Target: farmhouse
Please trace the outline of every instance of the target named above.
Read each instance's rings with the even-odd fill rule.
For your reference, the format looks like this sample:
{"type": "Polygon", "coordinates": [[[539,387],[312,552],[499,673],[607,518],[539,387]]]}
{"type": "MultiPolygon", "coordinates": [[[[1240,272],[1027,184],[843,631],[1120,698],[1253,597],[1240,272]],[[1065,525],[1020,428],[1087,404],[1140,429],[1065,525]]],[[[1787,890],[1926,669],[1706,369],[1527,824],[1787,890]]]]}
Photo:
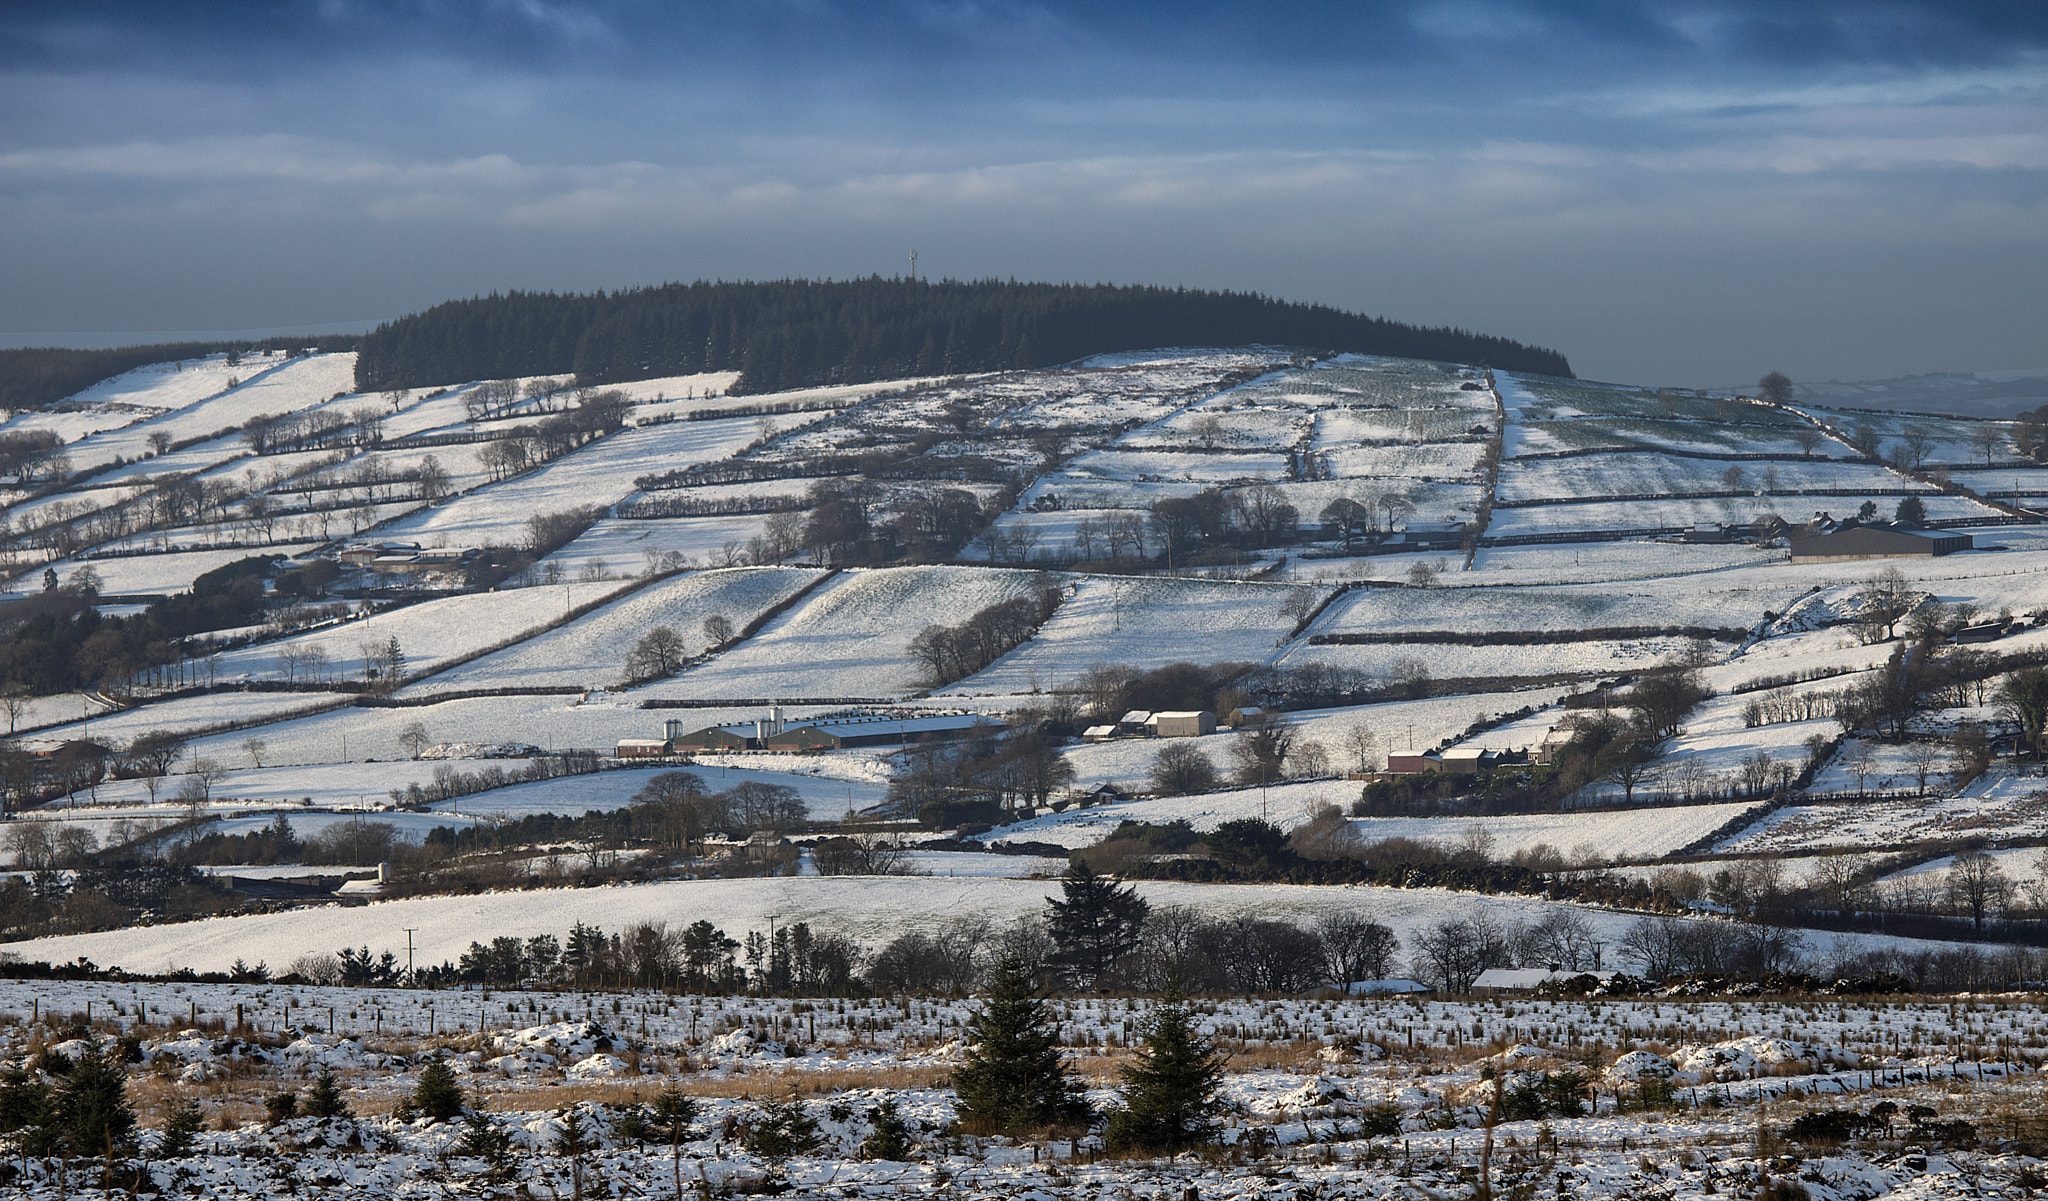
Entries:
{"type": "Polygon", "coordinates": [[[1791,561],[1813,563],[1865,559],[1925,558],[1945,555],[1973,548],[1971,535],[1940,531],[1928,531],[1908,527],[1854,525],[1838,528],[1831,532],[1802,537],[1795,533],[1790,545],[1791,561]]]}

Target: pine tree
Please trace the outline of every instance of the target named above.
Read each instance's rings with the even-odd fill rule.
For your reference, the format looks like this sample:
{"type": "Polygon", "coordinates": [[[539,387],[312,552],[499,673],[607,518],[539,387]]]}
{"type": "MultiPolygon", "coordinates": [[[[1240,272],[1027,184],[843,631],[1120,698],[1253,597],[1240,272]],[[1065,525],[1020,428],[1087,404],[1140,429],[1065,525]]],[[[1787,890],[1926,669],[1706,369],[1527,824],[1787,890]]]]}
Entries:
{"type": "Polygon", "coordinates": [[[193,1153],[196,1136],[204,1130],[204,1116],[197,1102],[189,1098],[183,1102],[170,1108],[166,1116],[162,1136],[157,1145],[156,1154],[159,1159],[168,1160],[187,1157],[193,1153]]]}
{"type": "Polygon", "coordinates": [[[449,1120],[460,1115],[464,1108],[464,1096],[452,1070],[443,1059],[435,1057],[422,1071],[410,1099],[411,1103],[420,1113],[436,1122],[449,1120]]]}
{"type": "Polygon", "coordinates": [[[1011,956],[996,966],[989,997],[970,1020],[971,1046],[952,1078],[960,1120],[968,1126],[989,1131],[1004,1131],[1085,1122],[1090,1114],[1079,1084],[1068,1074],[1059,1051],[1056,1025],[1048,1003],[1033,990],[1029,973],[1019,960],[1011,956]]]}
{"type": "Polygon", "coordinates": [[[456,1150],[459,1155],[483,1160],[487,1166],[487,1173],[491,1179],[504,1179],[510,1174],[514,1152],[510,1133],[480,1109],[472,1111],[465,1119],[463,1132],[456,1144],[456,1150]]]}
{"type": "Polygon", "coordinates": [[[300,1111],[300,1101],[296,1091],[288,1090],[265,1098],[266,1113],[269,1123],[273,1125],[290,1120],[298,1116],[300,1111]]]}
{"type": "Polygon", "coordinates": [[[1216,1131],[1212,1120],[1219,1108],[1216,1095],[1223,1076],[1225,1057],[1195,1031],[1192,1014],[1176,990],[1171,990],[1144,1027],[1144,1045],[1122,1069],[1121,1106],[1112,1112],[1103,1135],[1105,1148],[1114,1152],[1174,1152],[1211,1141],[1216,1131]]]}
{"type": "Polygon", "coordinates": [[[671,1085],[658,1093],[650,1108],[650,1129],[657,1134],[666,1135],[671,1144],[675,1189],[678,1198],[682,1195],[680,1167],[680,1145],[696,1117],[698,1107],[695,1101],[671,1085]]]}
{"type": "Polygon", "coordinates": [[[576,1201],[581,1201],[583,1193],[583,1166],[585,1153],[595,1145],[595,1140],[584,1126],[580,1110],[573,1105],[562,1112],[562,1127],[551,1142],[550,1149],[554,1154],[569,1157],[572,1167],[573,1195],[576,1201]]]}
{"type": "Polygon", "coordinates": [[[123,1151],[129,1146],[137,1122],[127,1100],[125,1072],[116,1057],[117,1052],[110,1046],[82,1054],[60,1086],[55,1097],[57,1114],[66,1144],[75,1155],[95,1156],[123,1151]]]}
{"type": "Polygon", "coordinates": [[[321,1119],[334,1118],[351,1119],[353,1115],[341,1093],[331,1069],[323,1068],[310,1089],[302,1108],[307,1116],[321,1119]]]}
{"type": "Polygon", "coordinates": [[[1118,879],[1097,876],[1085,861],[1079,861],[1061,879],[1062,899],[1047,898],[1049,930],[1057,951],[1057,958],[1071,985],[1081,988],[1094,988],[1111,968],[1136,948],[1150,905],[1138,895],[1135,886],[1120,889],[1118,879]]]}
{"type": "Polygon", "coordinates": [[[761,1102],[761,1113],[741,1137],[742,1145],[751,1153],[771,1161],[779,1162],[816,1148],[820,1142],[816,1120],[810,1116],[801,1100],[794,1096],[785,1101],[768,1100],[761,1102]]]}
{"type": "Polygon", "coordinates": [[[881,1101],[872,1113],[873,1133],[862,1145],[861,1150],[866,1156],[876,1159],[899,1162],[907,1160],[914,1150],[910,1129],[902,1115],[897,1098],[889,1097],[881,1101]]]}

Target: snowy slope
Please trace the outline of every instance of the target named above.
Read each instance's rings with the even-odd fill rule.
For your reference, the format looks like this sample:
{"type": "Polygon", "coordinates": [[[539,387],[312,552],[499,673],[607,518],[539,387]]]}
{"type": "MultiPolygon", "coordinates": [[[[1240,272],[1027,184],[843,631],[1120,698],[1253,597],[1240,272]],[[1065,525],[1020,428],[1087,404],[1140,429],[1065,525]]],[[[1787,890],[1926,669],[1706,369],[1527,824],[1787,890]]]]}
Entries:
{"type": "Polygon", "coordinates": [[[724,615],[736,631],[745,627],[756,615],[822,576],[822,570],[793,568],[738,568],[686,574],[637,590],[567,625],[407,687],[407,696],[480,688],[555,686],[603,687],[623,681],[627,658],[636,643],[656,626],[667,626],[681,638],[688,656],[708,649],[701,623],[711,615],[724,615]]]}
{"type": "Polygon", "coordinates": [[[738,698],[884,698],[906,696],[924,684],[922,667],[908,655],[908,644],[927,624],[959,624],[981,608],[1028,593],[1049,579],[1041,573],[953,567],[912,567],[844,572],[772,622],[753,638],[672,679],[637,690],[636,694],[697,699],[738,698]]]}

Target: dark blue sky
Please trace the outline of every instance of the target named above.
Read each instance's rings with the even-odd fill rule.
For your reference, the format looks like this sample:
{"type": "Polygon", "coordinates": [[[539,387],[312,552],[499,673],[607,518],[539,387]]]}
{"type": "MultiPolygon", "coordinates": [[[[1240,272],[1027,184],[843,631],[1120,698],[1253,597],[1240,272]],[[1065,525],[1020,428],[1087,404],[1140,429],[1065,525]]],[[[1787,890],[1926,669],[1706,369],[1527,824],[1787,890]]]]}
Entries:
{"type": "Polygon", "coordinates": [[[15,3],[0,7],[0,332],[237,329],[380,318],[489,289],[618,287],[676,279],[896,273],[913,245],[929,274],[1241,287],[1424,322],[1456,324],[1557,346],[1584,374],[1652,383],[1735,384],[1777,367],[1810,380],[2048,364],[2048,3],[1721,2],[1173,4],[951,2],[565,3],[552,0],[318,0],[275,4],[15,3]]]}

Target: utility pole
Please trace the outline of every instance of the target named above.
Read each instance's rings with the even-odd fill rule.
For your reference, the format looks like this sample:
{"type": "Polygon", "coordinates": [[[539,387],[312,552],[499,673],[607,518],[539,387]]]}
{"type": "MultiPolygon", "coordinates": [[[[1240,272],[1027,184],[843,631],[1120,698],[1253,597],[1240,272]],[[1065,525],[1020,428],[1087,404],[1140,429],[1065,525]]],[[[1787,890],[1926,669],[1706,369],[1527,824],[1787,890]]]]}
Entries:
{"type": "Polygon", "coordinates": [[[407,975],[409,985],[414,982],[414,948],[412,935],[417,928],[404,928],[408,936],[407,953],[408,966],[407,975]]]}

